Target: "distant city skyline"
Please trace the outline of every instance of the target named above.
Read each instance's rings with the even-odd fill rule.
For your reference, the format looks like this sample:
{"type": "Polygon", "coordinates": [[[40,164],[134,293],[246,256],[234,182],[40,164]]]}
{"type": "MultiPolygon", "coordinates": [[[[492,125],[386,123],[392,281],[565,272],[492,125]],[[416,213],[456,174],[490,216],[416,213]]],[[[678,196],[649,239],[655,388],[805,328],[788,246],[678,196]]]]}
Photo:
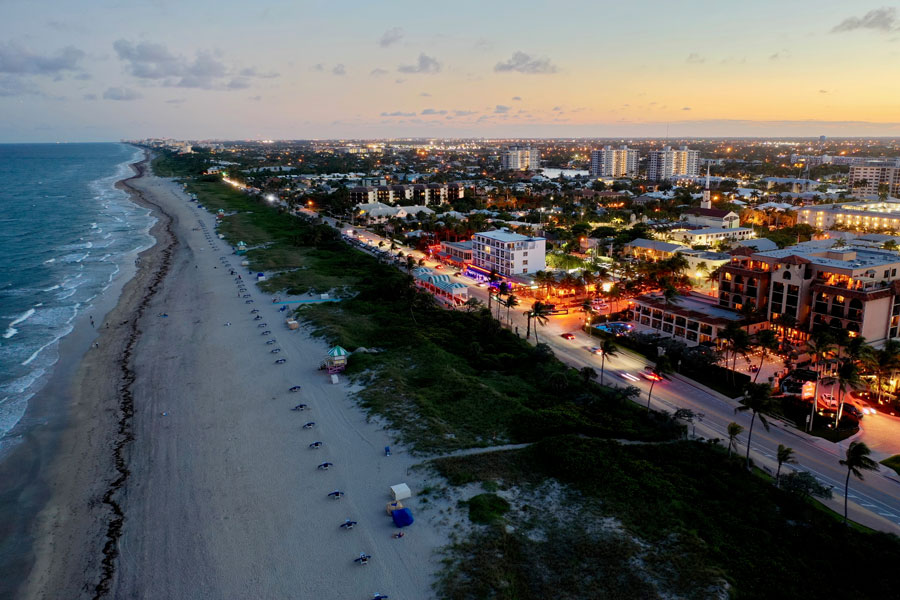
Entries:
{"type": "Polygon", "coordinates": [[[761,0],[743,5],[703,0],[676,3],[644,0],[625,5],[612,2],[459,2],[434,6],[417,2],[260,2],[253,5],[227,1],[68,4],[59,0],[0,0],[0,141],[95,141],[146,137],[262,139],[445,137],[625,138],[879,136],[900,136],[899,82],[888,74],[900,60],[900,14],[896,6],[827,0],[814,4],[761,0]]]}

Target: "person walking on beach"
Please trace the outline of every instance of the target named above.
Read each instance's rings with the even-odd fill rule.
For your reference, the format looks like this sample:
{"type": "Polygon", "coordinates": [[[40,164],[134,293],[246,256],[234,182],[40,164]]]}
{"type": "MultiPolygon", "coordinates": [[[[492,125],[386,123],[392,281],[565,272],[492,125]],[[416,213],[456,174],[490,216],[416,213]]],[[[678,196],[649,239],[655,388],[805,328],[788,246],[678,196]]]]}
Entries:
{"type": "Polygon", "coordinates": [[[89,316],[91,326],[93,327],[91,328],[95,327],[95,325],[94,320],[92,316],[93,315],[89,316]]]}

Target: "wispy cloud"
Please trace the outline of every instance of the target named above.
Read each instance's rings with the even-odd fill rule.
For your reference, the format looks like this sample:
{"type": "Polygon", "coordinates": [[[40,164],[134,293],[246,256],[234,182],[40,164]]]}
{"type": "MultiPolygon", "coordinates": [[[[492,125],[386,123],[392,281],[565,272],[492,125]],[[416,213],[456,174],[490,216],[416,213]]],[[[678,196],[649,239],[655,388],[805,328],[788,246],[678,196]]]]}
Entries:
{"type": "Polygon", "coordinates": [[[782,49],[770,55],[768,58],[773,61],[789,59],[792,55],[790,51],[786,49],[782,49]]]}
{"type": "Polygon", "coordinates": [[[478,113],[476,112],[478,111],[464,110],[454,110],[453,112],[454,116],[460,117],[465,116],[470,116],[478,113]]]}
{"type": "Polygon", "coordinates": [[[333,75],[339,76],[343,76],[346,75],[346,69],[344,64],[339,64],[335,66],[334,66],[331,71],[333,75]]]}
{"type": "Polygon", "coordinates": [[[686,57],[686,62],[690,64],[700,64],[705,63],[706,59],[697,53],[691,53],[686,57]]]}
{"type": "Polygon", "coordinates": [[[898,30],[898,24],[897,9],[893,7],[883,7],[871,10],[861,17],[851,17],[847,18],[831,29],[832,33],[848,32],[861,29],[870,30],[880,33],[888,33],[898,30]]]}
{"type": "Polygon", "coordinates": [[[139,99],[142,97],[140,93],[125,87],[110,87],[103,93],[103,98],[108,100],[123,101],[130,101],[139,99]]]}
{"type": "Polygon", "coordinates": [[[515,96],[511,98],[512,101],[516,101],[518,102],[522,101],[522,98],[519,96],[515,96]]]}
{"type": "Polygon", "coordinates": [[[390,47],[392,45],[399,42],[404,36],[403,28],[397,27],[386,30],[379,40],[378,45],[384,48],[390,47]]]}
{"type": "Polygon", "coordinates": [[[379,68],[375,68],[370,71],[370,76],[374,76],[376,77],[383,76],[388,74],[388,71],[384,69],[379,68]]]}
{"type": "Polygon", "coordinates": [[[541,58],[535,57],[520,51],[515,51],[511,58],[506,61],[497,63],[494,68],[494,72],[516,72],[526,74],[550,74],[558,72],[559,68],[550,62],[549,58],[541,58]]]}
{"type": "Polygon", "coordinates": [[[511,107],[506,105],[499,105],[499,104],[495,106],[494,113],[497,114],[503,114],[508,113],[511,107]]]}
{"type": "Polygon", "coordinates": [[[395,111],[390,113],[386,112],[382,112],[381,115],[383,117],[411,117],[416,116],[416,112],[409,112],[395,111]]]}
{"type": "Polygon", "coordinates": [[[421,52],[415,65],[400,65],[397,70],[403,73],[416,73],[427,74],[440,72],[443,66],[433,57],[431,57],[421,52]]]}
{"type": "Polygon", "coordinates": [[[443,115],[447,114],[448,110],[439,110],[431,108],[428,108],[421,111],[420,115],[443,115]]]}
{"type": "Polygon", "coordinates": [[[684,111],[688,111],[692,110],[691,107],[684,107],[680,110],[684,111]]]}
{"type": "Polygon", "coordinates": [[[79,69],[78,63],[86,55],[83,51],[72,46],[63,48],[50,55],[43,55],[36,53],[25,47],[11,42],[0,43],[0,73],[19,75],[57,75],[65,71],[74,71],[79,69]]]}
{"type": "Polygon", "coordinates": [[[250,86],[250,78],[268,78],[277,77],[278,73],[260,72],[254,66],[241,69],[226,64],[217,53],[200,49],[192,59],[170,52],[164,44],[143,41],[135,43],[121,38],[112,44],[117,56],[124,63],[128,73],[137,78],[169,87],[227,90],[245,89],[250,86]]]}

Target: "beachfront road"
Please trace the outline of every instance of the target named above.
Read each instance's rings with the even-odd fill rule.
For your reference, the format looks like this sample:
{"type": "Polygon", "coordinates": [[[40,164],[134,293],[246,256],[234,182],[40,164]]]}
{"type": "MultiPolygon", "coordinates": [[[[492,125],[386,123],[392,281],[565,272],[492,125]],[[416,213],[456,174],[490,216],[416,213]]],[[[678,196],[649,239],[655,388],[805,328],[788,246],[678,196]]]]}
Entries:
{"type": "MultiPolygon", "coordinates": [[[[753,432],[751,456],[757,465],[773,473],[777,467],[775,456],[779,444],[794,448],[798,464],[782,466],[782,472],[807,471],[816,476],[821,483],[833,487],[834,499],[825,503],[838,512],[843,512],[843,497],[846,471],[838,462],[844,457],[849,440],[836,444],[810,436],[779,420],[770,419],[770,428],[767,432],[757,419],[753,432]]],[[[676,374],[654,386],[651,408],[672,413],[681,407],[703,416],[690,426],[690,433],[702,438],[728,441],[726,430],[729,422],[736,422],[745,428],[739,439],[739,452],[744,453],[751,415],[747,413],[735,413],[737,402],[676,374]]],[[[849,495],[850,518],[873,528],[900,534],[900,478],[891,470],[882,467],[881,472],[867,473],[863,482],[852,478],[849,495]]],[[[538,331],[540,341],[548,344],[560,360],[575,368],[590,366],[600,371],[600,357],[589,352],[590,347],[598,345],[599,340],[580,330],[582,318],[578,311],[570,315],[553,318],[538,331]],[[560,337],[564,333],[572,333],[576,339],[568,340],[560,337]]],[[[642,391],[637,401],[646,407],[649,383],[637,374],[652,363],[645,358],[622,347],[617,356],[606,360],[604,383],[623,387],[633,385],[642,391]]],[[[530,305],[526,301],[509,314],[509,326],[520,335],[525,335],[527,324],[523,313],[530,305]]],[[[488,304],[487,291],[464,277],[453,278],[469,286],[469,296],[488,304]]],[[[368,231],[356,230],[375,248],[380,240],[385,242],[384,248],[390,247],[390,242],[368,231]]],[[[398,250],[422,259],[422,253],[403,247],[398,250]]],[[[891,419],[887,416],[876,415],[873,419],[891,419]]],[[[501,309],[501,315],[506,322],[506,309],[501,309]]],[[[437,264],[428,260],[428,267],[437,264]]]]}

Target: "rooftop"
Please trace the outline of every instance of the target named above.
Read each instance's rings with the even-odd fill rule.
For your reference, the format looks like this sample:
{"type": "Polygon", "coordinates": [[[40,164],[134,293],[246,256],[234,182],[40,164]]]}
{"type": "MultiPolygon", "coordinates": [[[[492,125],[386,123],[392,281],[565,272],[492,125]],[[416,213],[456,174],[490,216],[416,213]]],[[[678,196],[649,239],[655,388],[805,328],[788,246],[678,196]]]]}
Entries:
{"type": "Polygon", "coordinates": [[[474,235],[476,235],[503,242],[516,242],[541,240],[545,238],[527,236],[501,229],[491,231],[479,232],[474,235]]]}
{"type": "Polygon", "coordinates": [[[626,244],[626,246],[641,248],[663,252],[673,252],[681,250],[685,248],[683,245],[676,244],[654,240],[650,240],[641,238],[638,238],[626,244]]]}

